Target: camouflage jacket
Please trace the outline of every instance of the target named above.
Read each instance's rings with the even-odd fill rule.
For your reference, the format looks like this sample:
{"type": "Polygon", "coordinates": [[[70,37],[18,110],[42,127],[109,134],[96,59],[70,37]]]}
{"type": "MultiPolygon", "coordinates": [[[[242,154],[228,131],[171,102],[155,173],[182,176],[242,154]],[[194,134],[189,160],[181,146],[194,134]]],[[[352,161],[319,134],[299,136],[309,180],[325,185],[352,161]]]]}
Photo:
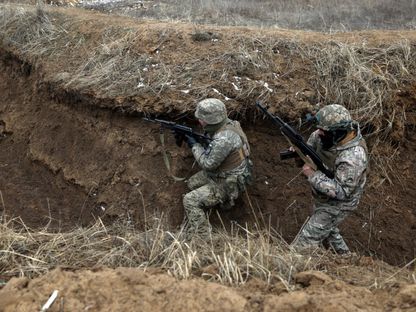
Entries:
{"type": "MultiPolygon", "coordinates": [[[[192,148],[192,152],[199,166],[207,172],[208,176],[224,178],[231,176],[249,175],[251,165],[251,161],[247,158],[243,159],[239,165],[232,169],[227,171],[223,171],[220,169],[221,165],[233,151],[242,149],[243,145],[243,141],[239,134],[235,131],[221,128],[212,135],[212,140],[209,145],[205,148],[197,142],[192,148]]],[[[226,124],[235,124],[239,126],[238,121],[227,120],[226,124]]]]}
{"type": "Polygon", "coordinates": [[[344,144],[335,146],[326,151],[322,149],[321,142],[317,131],[312,133],[307,143],[313,147],[335,174],[335,178],[331,179],[326,176],[319,170],[309,177],[308,180],[311,186],[315,201],[315,205],[336,207],[342,210],[353,210],[357,207],[365,185],[368,162],[367,148],[358,126],[357,132],[355,137],[344,144]]]}

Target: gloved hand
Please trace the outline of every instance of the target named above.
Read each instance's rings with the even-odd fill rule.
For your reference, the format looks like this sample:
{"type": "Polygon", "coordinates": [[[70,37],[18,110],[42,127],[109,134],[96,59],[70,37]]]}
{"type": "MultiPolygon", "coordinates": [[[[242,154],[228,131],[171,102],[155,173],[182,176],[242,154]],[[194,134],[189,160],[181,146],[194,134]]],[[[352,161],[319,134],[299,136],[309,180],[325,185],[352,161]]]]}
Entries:
{"type": "Polygon", "coordinates": [[[192,148],[194,144],[198,143],[197,142],[196,140],[193,136],[187,135],[185,135],[186,140],[189,147],[192,148]]]}
{"type": "Polygon", "coordinates": [[[180,133],[175,133],[174,136],[176,145],[179,147],[181,147],[183,142],[185,139],[185,135],[180,133]]]}

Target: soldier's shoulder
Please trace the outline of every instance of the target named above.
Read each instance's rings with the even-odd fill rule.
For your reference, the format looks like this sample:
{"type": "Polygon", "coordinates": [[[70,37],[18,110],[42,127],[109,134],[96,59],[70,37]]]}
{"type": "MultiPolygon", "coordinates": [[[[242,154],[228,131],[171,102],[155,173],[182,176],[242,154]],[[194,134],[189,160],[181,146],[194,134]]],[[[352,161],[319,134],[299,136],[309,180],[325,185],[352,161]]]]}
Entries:
{"type": "Polygon", "coordinates": [[[346,149],[341,151],[338,157],[338,158],[343,159],[361,159],[367,161],[367,157],[368,158],[366,149],[363,146],[359,145],[354,145],[356,146],[352,146],[346,149]]]}
{"type": "Polygon", "coordinates": [[[219,131],[214,135],[214,139],[233,139],[238,137],[239,139],[239,136],[237,132],[230,129],[224,129],[219,131]]]}

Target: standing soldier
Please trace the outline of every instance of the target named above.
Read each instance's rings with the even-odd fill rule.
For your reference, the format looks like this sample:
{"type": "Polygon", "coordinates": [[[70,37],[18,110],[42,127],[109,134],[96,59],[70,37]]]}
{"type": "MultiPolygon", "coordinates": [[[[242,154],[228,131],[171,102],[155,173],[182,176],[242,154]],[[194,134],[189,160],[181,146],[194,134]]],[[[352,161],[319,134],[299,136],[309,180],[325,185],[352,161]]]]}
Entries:
{"type": "Polygon", "coordinates": [[[313,214],[301,230],[293,244],[295,246],[319,246],[323,243],[328,244],[337,254],[347,254],[351,252],[339,232],[338,226],[351,212],[357,208],[366,180],[368,161],[367,149],[365,141],[361,135],[358,123],[352,120],[349,111],[341,105],[334,104],[326,106],[319,110],[316,116],[318,123],[316,131],[312,133],[307,143],[316,151],[323,161],[334,173],[335,177],[330,179],[320,171],[316,171],[306,164],[303,167],[303,172],[311,186],[314,200],[314,209],[313,214]]]}
{"type": "Polygon", "coordinates": [[[230,120],[227,116],[227,112],[224,103],[217,99],[209,98],[198,103],[195,112],[195,116],[205,131],[212,139],[208,146],[204,147],[191,136],[186,136],[187,143],[192,149],[193,156],[198,164],[202,169],[188,180],[188,186],[191,191],[184,195],[183,202],[186,218],[184,231],[188,239],[196,233],[203,237],[209,236],[211,229],[206,213],[204,209],[219,205],[223,208],[230,208],[239,195],[243,192],[251,177],[252,162],[249,158],[250,150],[247,138],[238,121],[230,120]]]}

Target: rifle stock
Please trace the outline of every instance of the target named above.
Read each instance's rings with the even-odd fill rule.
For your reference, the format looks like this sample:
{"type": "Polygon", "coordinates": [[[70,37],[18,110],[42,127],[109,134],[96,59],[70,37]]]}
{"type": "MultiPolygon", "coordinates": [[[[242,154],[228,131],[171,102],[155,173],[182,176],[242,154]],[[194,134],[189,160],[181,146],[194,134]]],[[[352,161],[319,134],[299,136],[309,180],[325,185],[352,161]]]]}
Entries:
{"type": "MultiPolygon", "coordinates": [[[[283,135],[294,148],[298,156],[308,165],[315,170],[319,170],[327,176],[328,178],[333,179],[335,174],[324,164],[322,160],[313,148],[306,143],[301,135],[289,125],[285,122],[279,117],[270,113],[259,101],[256,101],[256,106],[266,115],[270,118],[275,125],[279,127],[280,130],[283,135]]],[[[284,159],[290,158],[296,156],[293,154],[284,153],[284,159]]]]}

